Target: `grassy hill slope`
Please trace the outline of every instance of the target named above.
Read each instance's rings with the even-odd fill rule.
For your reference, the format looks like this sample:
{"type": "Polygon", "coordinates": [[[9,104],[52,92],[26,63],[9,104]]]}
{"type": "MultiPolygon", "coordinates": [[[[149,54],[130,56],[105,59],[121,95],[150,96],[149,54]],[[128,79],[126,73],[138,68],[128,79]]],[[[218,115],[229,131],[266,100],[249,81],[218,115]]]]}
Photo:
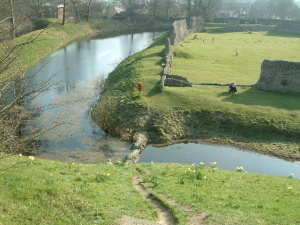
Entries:
{"type": "Polygon", "coordinates": [[[232,171],[218,169],[217,164],[205,165],[198,163],[194,165],[172,164],[128,164],[118,163],[114,165],[104,164],[89,164],[83,165],[42,160],[24,156],[18,156],[0,160],[0,169],[15,167],[0,172],[0,224],[16,224],[104,224],[108,225],[119,224],[120,220],[124,215],[153,221],[157,220],[157,211],[147,200],[142,197],[133,184],[133,180],[139,179],[152,196],[166,206],[173,215],[177,225],[190,225],[192,219],[198,218],[197,223],[201,222],[208,224],[299,224],[300,181],[287,174],[287,177],[272,176],[249,174],[242,170],[232,171]]]}

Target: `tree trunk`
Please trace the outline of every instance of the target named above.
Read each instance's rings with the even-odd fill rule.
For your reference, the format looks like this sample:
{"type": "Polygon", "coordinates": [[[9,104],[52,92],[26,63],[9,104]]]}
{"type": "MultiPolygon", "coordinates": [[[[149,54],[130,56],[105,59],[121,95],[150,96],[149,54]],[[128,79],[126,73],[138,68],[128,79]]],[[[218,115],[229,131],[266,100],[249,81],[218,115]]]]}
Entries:
{"type": "Polygon", "coordinates": [[[15,10],[14,12],[15,1],[13,0],[9,0],[10,8],[10,17],[11,15],[10,24],[10,35],[11,39],[14,39],[16,36],[15,18],[15,10]]]}
{"type": "Polygon", "coordinates": [[[66,0],[64,0],[63,3],[63,18],[62,25],[64,25],[66,20],[66,0]]]}
{"type": "Polygon", "coordinates": [[[86,17],[87,21],[89,21],[90,11],[90,7],[92,0],[89,0],[87,11],[87,19],[86,17]]]}
{"type": "Polygon", "coordinates": [[[71,2],[72,2],[75,9],[77,20],[79,22],[80,22],[80,18],[78,9],[77,5],[77,1],[72,0],[71,2]]]}
{"type": "Polygon", "coordinates": [[[188,24],[189,24],[191,16],[192,16],[191,7],[191,0],[187,0],[187,8],[188,14],[187,18],[188,17],[187,19],[188,21],[187,20],[188,24]]]}
{"type": "Polygon", "coordinates": [[[130,10],[130,18],[132,22],[134,21],[133,16],[133,2],[132,1],[134,0],[129,0],[130,10]]]}

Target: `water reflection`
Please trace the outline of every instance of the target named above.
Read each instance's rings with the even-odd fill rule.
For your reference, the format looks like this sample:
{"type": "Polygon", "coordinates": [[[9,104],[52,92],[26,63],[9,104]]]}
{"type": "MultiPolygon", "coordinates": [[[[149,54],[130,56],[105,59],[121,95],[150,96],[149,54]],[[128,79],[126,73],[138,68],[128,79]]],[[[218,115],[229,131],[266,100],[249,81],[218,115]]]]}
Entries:
{"type": "Polygon", "coordinates": [[[193,143],[184,144],[182,143],[160,148],[149,146],[145,148],[141,155],[140,163],[152,162],[180,163],[191,164],[195,163],[199,165],[200,162],[204,162],[206,166],[210,166],[212,162],[217,162],[217,167],[224,169],[234,170],[238,167],[242,166],[247,171],[251,173],[255,173],[273,175],[278,175],[287,177],[291,174],[294,174],[296,178],[300,179],[300,164],[288,162],[280,159],[259,154],[244,151],[227,147],[193,143]]]}
{"type": "Polygon", "coordinates": [[[39,136],[36,141],[41,144],[36,153],[40,157],[66,161],[85,162],[92,163],[103,162],[110,158],[116,161],[121,160],[130,152],[130,144],[108,136],[91,120],[91,106],[97,101],[99,90],[99,82],[104,78],[123,60],[129,56],[146,48],[153,42],[153,37],[162,34],[160,33],[146,32],[144,33],[121,35],[115,37],[97,38],[76,42],[56,52],[25,73],[27,77],[31,76],[35,74],[33,84],[50,81],[51,86],[47,88],[31,101],[26,104],[27,109],[39,109],[37,116],[33,118],[32,122],[24,129],[26,133],[42,133],[50,128],[50,130],[39,136]]]}

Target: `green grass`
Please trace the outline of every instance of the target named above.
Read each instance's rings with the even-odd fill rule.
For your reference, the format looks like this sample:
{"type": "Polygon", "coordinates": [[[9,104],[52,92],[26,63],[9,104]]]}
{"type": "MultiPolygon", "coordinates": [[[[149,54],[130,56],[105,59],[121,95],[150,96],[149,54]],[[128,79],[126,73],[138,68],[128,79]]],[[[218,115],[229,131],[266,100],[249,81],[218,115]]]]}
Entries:
{"type": "Polygon", "coordinates": [[[182,74],[188,78],[192,83],[209,82],[229,83],[233,80],[240,84],[253,84],[258,81],[260,73],[260,65],[264,59],[275,60],[300,61],[300,57],[298,53],[300,50],[300,38],[292,36],[288,37],[282,37],[277,34],[262,32],[255,32],[251,33],[243,32],[235,33],[220,33],[216,34],[198,33],[197,36],[205,39],[204,43],[200,40],[196,41],[192,40],[192,36],[185,39],[191,43],[183,43],[184,47],[174,46],[173,50],[175,54],[175,59],[172,65],[172,73],[177,74],[182,74]],[[176,57],[178,52],[189,54],[192,58],[188,58],[176,57]],[[236,57],[236,51],[240,54],[236,57]],[[211,41],[214,36],[214,42],[211,41]]]}
{"type": "MultiPolygon", "coordinates": [[[[0,224],[117,224],[116,221],[121,215],[129,215],[137,217],[142,217],[149,220],[154,218],[156,214],[152,207],[145,201],[138,194],[132,185],[131,177],[137,173],[129,166],[125,168],[121,168],[118,166],[108,166],[104,164],[84,165],[55,162],[35,159],[31,160],[26,157],[20,157],[19,164],[15,167],[7,171],[1,172],[0,181],[1,192],[0,197],[0,224]]],[[[1,168],[8,164],[1,159],[1,168]]]]}
{"type": "Polygon", "coordinates": [[[134,188],[132,181],[133,177],[138,176],[151,191],[154,196],[168,206],[173,213],[178,224],[188,224],[188,217],[205,212],[210,213],[204,224],[299,224],[300,180],[287,177],[259,175],[219,169],[213,169],[211,165],[202,166],[198,165],[170,164],[132,164],[128,165],[120,164],[111,165],[105,164],[88,164],[84,165],[34,159],[23,156],[16,156],[0,160],[1,170],[18,162],[16,166],[8,170],[1,171],[0,182],[0,224],[105,224],[109,225],[118,224],[119,219],[124,215],[155,221],[157,214],[152,205],[141,197],[140,193],[134,188]]]}
{"type": "Polygon", "coordinates": [[[91,29],[87,23],[78,24],[68,23],[62,26],[59,20],[50,20],[50,24],[47,29],[43,30],[35,31],[21,36],[13,40],[10,44],[12,46],[21,45],[17,49],[15,53],[18,59],[11,63],[10,69],[1,74],[1,79],[8,76],[12,76],[17,75],[23,72],[53,52],[54,52],[73,41],[80,38],[95,34],[95,31],[91,29]]]}
{"type": "MultiPolygon", "coordinates": [[[[149,133],[151,142],[165,142],[176,139],[193,138],[199,138],[209,140],[216,140],[220,142],[234,144],[265,153],[292,160],[300,159],[299,139],[300,135],[300,95],[284,94],[247,87],[238,87],[238,92],[233,95],[228,93],[228,87],[224,86],[196,85],[192,87],[165,87],[162,93],[158,89],[162,73],[162,68],[166,35],[165,35],[149,48],[125,60],[110,75],[107,80],[106,89],[103,96],[118,96],[120,109],[111,114],[110,123],[116,127],[128,127],[139,132],[145,130],[149,133]],[[131,109],[125,109],[124,103],[139,106],[147,111],[149,116],[147,120],[140,118],[138,112],[134,115],[127,112],[131,109]],[[138,81],[143,83],[143,90],[138,97],[137,85],[138,81]],[[122,119],[115,120],[117,116],[122,119]]],[[[228,84],[233,81],[240,85],[251,85],[256,83],[260,77],[261,64],[264,59],[300,61],[300,35],[276,32],[236,32],[232,33],[197,33],[198,37],[204,38],[206,42],[192,40],[193,33],[182,42],[183,46],[172,46],[175,56],[170,73],[185,76],[191,83],[217,83],[228,84]],[[235,56],[237,50],[239,55],[235,56]]],[[[100,104],[93,111],[99,110],[100,104]]],[[[93,118],[97,121],[98,115],[93,118]]]]}

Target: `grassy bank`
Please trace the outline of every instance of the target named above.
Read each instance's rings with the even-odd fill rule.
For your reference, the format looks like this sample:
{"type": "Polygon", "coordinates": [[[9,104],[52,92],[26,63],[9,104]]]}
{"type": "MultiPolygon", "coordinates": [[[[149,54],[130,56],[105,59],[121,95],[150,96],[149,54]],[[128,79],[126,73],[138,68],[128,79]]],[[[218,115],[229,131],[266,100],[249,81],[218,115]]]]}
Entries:
{"type": "Polygon", "coordinates": [[[21,36],[15,39],[14,42],[10,43],[11,46],[20,45],[16,52],[17,56],[17,60],[15,60],[7,71],[3,74],[1,74],[0,79],[10,76],[20,74],[28,69],[47,56],[70,43],[81,38],[87,38],[94,35],[113,32],[126,32],[151,30],[166,30],[171,24],[154,24],[136,23],[108,20],[92,20],[88,23],[86,22],[78,23],[68,22],[61,26],[61,20],[49,19],[49,26],[44,30],[38,30],[21,36]]]}
{"type": "MultiPolygon", "coordinates": [[[[238,88],[238,92],[233,95],[228,93],[228,87],[196,85],[192,88],[188,87],[176,88],[167,86],[161,94],[158,88],[162,72],[162,67],[166,37],[163,37],[152,46],[146,50],[124,61],[116,70],[112,72],[107,80],[104,93],[100,103],[94,109],[93,118],[109,132],[129,139],[131,133],[147,131],[151,143],[160,143],[183,139],[202,139],[206,141],[232,145],[291,160],[300,160],[300,95],[284,94],[250,88],[238,88]],[[143,89],[141,96],[137,94],[137,82],[143,82],[143,89]]],[[[300,61],[299,55],[300,37],[296,35],[270,32],[237,32],[233,33],[202,33],[196,34],[203,39],[197,41],[192,39],[193,34],[185,39],[183,46],[172,46],[175,56],[171,73],[185,76],[191,83],[229,83],[234,81],[238,84],[251,85],[257,83],[260,73],[260,67],[263,59],[300,61]],[[235,56],[237,50],[239,55],[235,56]]]]}
{"type": "Polygon", "coordinates": [[[155,221],[157,217],[157,213],[154,207],[140,195],[133,185],[133,179],[137,176],[154,198],[162,202],[173,214],[177,224],[191,224],[192,219],[198,219],[197,224],[201,221],[207,224],[299,224],[300,181],[289,176],[283,177],[249,174],[244,172],[221,170],[217,168],[217,164],[203,165],[199,162],[195,165],[169,164],[134,164],[126,165],[119,163],[114,165],[102,164],[90,164],[84,165],[63,163],[36,159],[32,157],[16,156],[1,161],[1,168],[12,166],[15,161],[19,163],[7,171],[1,171],[0,182],[0,224],[105,224],[110,225],[119,224],[120,218],[125,215],[148,220],[155,221]]]}
{"type": "Polygon", "coordinates": [[[55,20],[51,20],[48,27],[44,30],[40,30],[29,33],[21,36],[15,39],[10,45],[13,46],[19,46],[16,51],[17,59],[11,63],[10,67],[4,74],[0,74],[2,79],[6,77],[20,74],[50,54],[54,52],[73,41],[80,38],[91,35],[95,34],[95,30],[91,29],[89,25],[85,23],[80,24],[66,23],[63,27],[60,23],[60,21],[55,20]]]}

